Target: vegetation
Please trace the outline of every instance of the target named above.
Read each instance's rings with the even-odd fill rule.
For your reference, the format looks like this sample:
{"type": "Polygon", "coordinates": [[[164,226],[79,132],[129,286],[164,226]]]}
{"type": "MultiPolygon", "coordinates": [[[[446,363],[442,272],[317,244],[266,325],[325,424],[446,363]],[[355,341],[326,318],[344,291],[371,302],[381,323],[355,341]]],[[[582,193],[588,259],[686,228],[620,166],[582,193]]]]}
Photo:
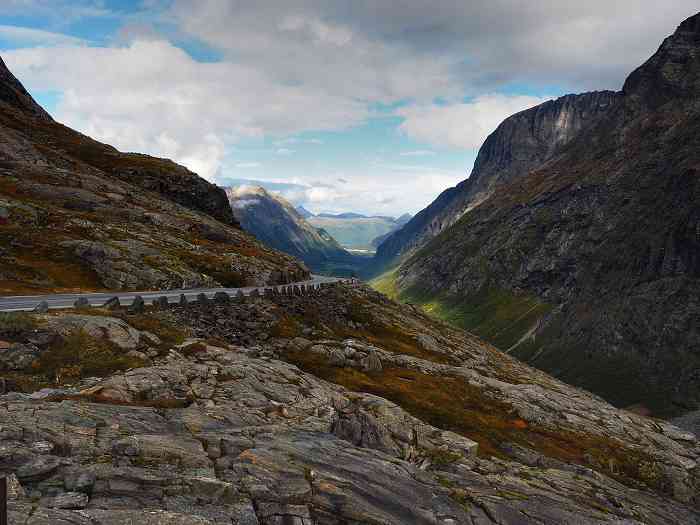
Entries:
{"type": "Polygon", "coordinates": [[[71,384],[88,377],[104,377],[117,371],[143,366],[142,360],[125,355],[123,350],[104,339],[93,338],[81,330],[67,336],[43,353],[32,366],[35,372],[43,376],[47,380],[59,385],[66,384],[71,384]]]}
{"type": "Polygon", "coordinates": [[[0,335],[8,336],[11,337],[36,328],[37,323],[33,316],[24,312],[0,312],[0,335]]]}
{"type": "Polygon", "coordinates": [[[394,269],[371,281],[371,286],[392,299],[421,306],[428,314],[478,335],[502,350],[507,350],[518,343],[525,334],[545,315],[551,310],[551,306],[541,302],[531,294],[516,295],[506,290],[495,288],[484,288],[473,294],[463,297],[452,297],[445,294],[436,294],[417,289],[399,290],[394,269]]]}
{"type": "MultiPolygon", "coordinates": [[[[323,357],[311,352],[291,350],[285,354],[288,360],[306,371],[355,391],[371,393],[395,402],[414,416],[434,426],[459,433],[479,443],[479,456],[507,457],[500,447],[501,443],[515,443],[541,453],[546,456],[570,463],[585,465],[633,486],[649,486],[658,489],[662,478],[660,468],[644,450],[633,449],[612,438],[571,432],[565,430],[555,431],[530,424],[519,418],[510,404],[490,397],[482,388],[467,383],[460,378],[430,376],[414,370],[402,368],[387,368],[377,373],[365,373],[352,368],[341,368],[329,365],[323,357]]],[[[434,454],[438,462],[449,463],[453,458],[438,451],[434,454]]]]}

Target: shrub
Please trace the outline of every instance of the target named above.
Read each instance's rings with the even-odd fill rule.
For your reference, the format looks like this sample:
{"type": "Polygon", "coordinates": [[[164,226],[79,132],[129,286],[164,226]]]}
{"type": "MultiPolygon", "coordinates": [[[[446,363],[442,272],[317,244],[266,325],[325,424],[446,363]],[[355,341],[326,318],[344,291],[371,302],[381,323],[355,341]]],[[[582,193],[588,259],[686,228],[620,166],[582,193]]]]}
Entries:
{"type": "Polygon", "coordinates": [[[88,377],[104,377],[118,371],[143,366],[143,362],[139,359],[124,355],[124,351],[106,340],[93,338],[83,331],[79,331],[69,335],[42,354],[33,366],[37,373],[58,384],[70,384],[88,377]]]}
{"type": "Polygon", "coordinates": [[[0,334],[5,334],[10,336],[20,334],[20,333],[35,329],[37,324],[33,316],[24,312],[0,312],[0,334]]]}

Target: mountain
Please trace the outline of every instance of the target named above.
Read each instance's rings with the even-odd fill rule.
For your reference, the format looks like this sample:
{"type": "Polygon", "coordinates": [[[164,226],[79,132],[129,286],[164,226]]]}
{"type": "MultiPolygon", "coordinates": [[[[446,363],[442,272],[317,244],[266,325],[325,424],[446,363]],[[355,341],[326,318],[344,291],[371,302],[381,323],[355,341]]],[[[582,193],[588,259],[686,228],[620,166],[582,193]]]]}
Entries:
{"type": "Polygon", "coordinates": [[[314,214],[302,206],[301,205],[296,207],[296,210],[302,218],[307,219],[314,216],[314,214]]]}
{"type": "Polygon", "coordinates": [[[356,213],[345,213],[339,214],[321,213],[308,219],[313,226],[327,230],[344,248],[370,251],[374,250],[373,240],[397,229],[401,225],[394,217],[382,216],[367,216],[356,213]]]}
{"type": "Polygon", "coordinates": [[[480,149],[470,177],[455,187],[444,191],[436,200],[410,220],[405,226],[391,235],[378,246],[374,266],[380,270],[394,266],[414,253],[447,228],[458,221],[462,215],[492,195],[496,187],[543,164],[553,157],[585,128],[593,124],[610,111],[620,94],[609,91],[602,91],[576,95],[567,95],[513,115],[504,121],[486,140],[480,149]]]}
{"type": "Polygon", "coordinates": [[[352,273],[359,262],[357,257],[343,249],[328,232],[322,229],[317,229],[306,221],[293,205],[281,197],[270,193],[258,186],[241,186],[225,189],[234,214],[244,229],[268,246],[302,259],[313,271],[324,273],[328,272],[346,274],[352,273]]]}
{"type": "Polygon", "coordinates": [[[641,404],[659,415],[700,407],[700,188],[700,14],[685,20],[648,61],[630,75],[621,91],[568,96],[508,118],[483,144],[471,178],[445,194],[379,248],[383,255],[414,253],[393,272],[378,280],[378,286],[406,300],[420,304],[493,342],[496,346],[564,380],[597,393],[620,406],[641,404]],[[438,235],[426,244],[421,237],[438,235]]]}
{"type": "Polygon", "coordinates": [[[323,212],[318,214],[318,217],[326,218],[349,219],[360,219],[369,218],[366,216],[361,214],[350,212],[335,214],[323,212]]]}
{"type": "MultiPolygon", "coordinates": [[[[0,474],[6,481],[9,524],[146,525],[401,524],[430,525],[700,525],[700,440],[686,428],[614,407],[600,397],[537,370],[475,336],[354,281],[267,288],[264,293],[179,304],[0,313],[0,474]]],[[[235,226],[232,209],[217,209],[221,192],[214,187],[202,202],[191,202],[168,186],[171,163],[152,158],[146,179],[162,183],[152,190],[139,186],[120,170],[95,167],[105,158],[82,157],[79,143],[122,159],[119,153],[53,123],[14,82],[6,81],[0,110],[0,283],[15,291],[20,285],[47,290],[72,287],[126,287],[157,272],[193,272],[215,285],[226,278],[264,285],[305,278],[309,272],[291,257],[265,247],[235,226]]],[[[608,295],[586,286],[642,240],[657,235],[653,227],[668,228],[675,242],[663,244],[662,262],[641,269],[664,269],[663,291],[673,292],[684,269],[697,270],[697,209],[693,184],[700,133],[691,94],[669,85],[670,101],[651,111],[646,107],[658,97],[636,96],[645,90],[633,87],[609,121],[577,143],[511,189],[512,181],[458,221],[445,234],[493,202],[492,210],[470,226],[484,246],[483,267],[498,267],[488,256],[495,245],[513,254],[509,236],[535,243],[518,230],[531,214],[556,202],[568,203],[560,227],[550,234],[560,250],[546,250],[550,259],[571,249],[613,248],[610,259],[596,252],[595,265],[578,279],[582,289],[603,299],[623,300],[631,269],[614,266],[608,295]],[[606,201],[604,184],[620,184],[626,199],[615,216],[606,201]],[[634,226],[608,240],[619,224],[594,221],[626,218],[633,210],[634,226]],[[671,222],[689,209],[688,231],[671,222]],[[593,224],[582,244],[574,228],[593,224]],[[490,225],[494,239],[477,228],[500,214],[490,225]]],[[[682,84],[697,68],[698,52],[658,65],[663,75],[643,74],[637,85],[674,79],[682,84]]],[[[699,297],[690,277],[684,277],[686,311],[668,300],[667,333],[685,320],[699,297]]],[[[176,168],[172,176],[183,191],[190,184],[194,195],[209,187],[194,175],[176,168]]],[[[645,309],[658,297],[641,296],[652,280],[643,280],[630,306],[645,309]]],[[[504,287],[498,304],[507,314],[515,294],[504,287]]],[[[458,265],[449,249],[444,260],[447,278],[458,265]]],[[[628,324],[614,325],[616,342],[623,344],[628,324]]],[[[573,321],[590,319],[597,311],[577,310],[573,321]]],[[[428,274],[441,263],[427,254],[428,274]]],[[[448,283],[454,291],[471,282],[462,279],[448,283]]],[[[596,321],[603,323],[619,311],[613,308],[596,321]]],[[[246,200],[267,200],[259,190],[246,200]]],[[[544,225],[554,215],[536,215],[544,225]]],[[[690,34],[680,44],[699,41],[690,34]]],[[[413,266],[401,278],[417,275],[413,266]]]]}
{"type": "Polygon", "coordinates": [[[393,220],[394,226],[390,231],[375,238],[371,242],[371,246],[376,249],[379,246],[395,232],[402,228],[406,224],[412,219],[412,215],[407,213],[402,215],[397,219],[393,220]]]}
{"type": "Polygon", "coordinates": [[[60,291],[117,289],[146,289],[284,282],[308,275],[308,270],[292,258],[268,249],[240,230],[223,191],[185,168],[171,161],[132,153],[122,153],[56,122],[37,104],[0,59],[0,293],[34,293],[60,291]]]}

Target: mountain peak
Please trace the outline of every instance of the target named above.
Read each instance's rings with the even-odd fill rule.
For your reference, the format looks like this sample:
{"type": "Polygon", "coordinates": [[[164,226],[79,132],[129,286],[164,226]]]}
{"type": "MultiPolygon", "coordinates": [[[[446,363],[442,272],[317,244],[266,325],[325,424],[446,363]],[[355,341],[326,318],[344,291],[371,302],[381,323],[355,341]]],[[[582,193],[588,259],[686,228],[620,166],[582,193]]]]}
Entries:
{"type": "Polygon", "coordinates": [[[700,12],[682,22],[671,36],[667,37],[653,56],[628,76],[623,89],[624,94],[632,100],[650,108],[656,108],[671,100],[695,97],[700,90],[700,12]]]}
{"type": "Polygon", "coordinates": [[[7,104],[16,109],[39,118],[47,120],[53,120],[50,116],[31,96],[20,82],[10,71],[0,56],[0,104],[7,104]]]}
{"type": "Polygon", "coordinates": [[[700,34],[700,12],[683,21],[679,26],[676,32],[684,32],[695,33],[700,34]]]}

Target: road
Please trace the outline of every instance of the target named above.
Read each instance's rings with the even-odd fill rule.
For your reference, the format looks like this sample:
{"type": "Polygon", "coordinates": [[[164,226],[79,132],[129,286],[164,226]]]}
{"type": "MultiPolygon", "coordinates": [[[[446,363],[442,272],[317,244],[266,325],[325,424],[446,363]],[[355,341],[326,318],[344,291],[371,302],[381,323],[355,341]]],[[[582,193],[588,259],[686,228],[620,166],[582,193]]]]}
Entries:
{"type": "MultiPolygon", "coordinates": [[[[127,306],[131,304],[136,296],[141,296],[148,305],[155,299],[163,296],[167,297],[170,303],[176,303],[180,301],[180,296],[184,294],[190,301],[196,298],[199,294],[204,293],[211,299],[216,292],[225,292],[231,295],[235,295],[240,291],[247,295],[257,288],[262,293],[265,288],[274,288],[271,286],[264,287],[226,288],[187,289],[134,292],[109,292],[70,294],[63,294],[28,296],[8,296],[0,297],[0,312],[25,311],[30,311],[45,300],[51,309],[59,309],[72,308],[76,300],[83,298],[87,299],[92,306],[100,306],[113,297],[118,297],[121,304],[127,306]]],[[[324,283],[347,281],[346,279],[316,275],[312,275],[312,279],[289,284],[284,286],[295,285],[317,285],[324,283]]]]}

